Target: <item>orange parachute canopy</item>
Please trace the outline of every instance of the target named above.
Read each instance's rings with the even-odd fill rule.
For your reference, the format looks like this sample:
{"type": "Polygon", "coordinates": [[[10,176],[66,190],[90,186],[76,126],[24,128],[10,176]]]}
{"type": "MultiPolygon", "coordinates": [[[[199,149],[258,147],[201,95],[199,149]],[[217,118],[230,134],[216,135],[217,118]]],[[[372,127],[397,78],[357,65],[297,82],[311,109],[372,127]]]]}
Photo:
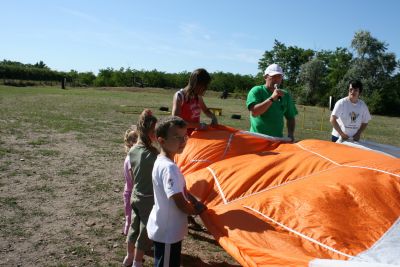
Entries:
{"type": "Polygon", "coordinates": [[[222,126],[218,126],[210,130],[193,132],[183,153],[177,156],[175,160],[183,172],[190,192],[207,205],[209,209],[202,214],[202,219],[207,228],[225,250],[229,253],[243,266],[337,266],[335,265],[317,265],[318,259],[342,260],[368,264],[400,264],[400,235],[396,237],[399,232],[400,198],[400,160],[389,156],[344,145],[320,140],[305,140],[292,144],[269,139],[263,136],[222,126]],[[387,246],[387,237],[394,242],[387,246]]]}

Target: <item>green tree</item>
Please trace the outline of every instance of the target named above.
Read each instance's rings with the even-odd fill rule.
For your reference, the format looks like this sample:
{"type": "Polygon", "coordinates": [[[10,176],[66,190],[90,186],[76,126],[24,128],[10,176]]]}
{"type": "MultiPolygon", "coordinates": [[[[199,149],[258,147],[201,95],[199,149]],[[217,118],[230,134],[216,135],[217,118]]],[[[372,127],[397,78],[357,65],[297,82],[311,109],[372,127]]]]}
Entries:
{"type": "Polygon", "coordinates": [[[400,73],[397,73],[389,82],[385,84],[383,91],[381,94],[384,105],[381,105],[378,110],[383,114],[387,115],[396,116],[400,116],[400,73]]]}
{"type": "Polygon", "coordinates": [[[372,36],[370,32],[361,30],[361,31],[356,32],[351,43],[351,47],[355,50],[357,56],[352,61],[349,69],[338,85],[338,91],[342,91],[344,95],[347,90],[347,85],[350,79],[360,79],[363,83],[363,92],[362,94],[371,112],[376,113],[383,113],[383,107],[387,100],[384,96],[385,92],[384,88],[387,88],[387,84],[391,82],[392,77],[397,65],[395,54],[393,53],[386,52],[388,45],[384,42],[382,42],[372,36]]]}
{"type": "Polygon", "coordinates": [[[302,90],[300,99],[300,103],[305,104],[309,104],[313,105],[318,104],[322,105],[327,102],[326,99],[327,88],[326,85],[325,80],[327,69],[325,63],[321,60],[316,58],[312,60],[303,64],[300,69],[299,79],[302,84],[302,90]]]}
{"type": "Polygon", "coordinates": [[[316,58],[322,60],[326,67],[326,77],[325,77],[328,94],[334,96],[340,95],[340,92],[337,92],[337,85],[343,78],[349,69],[350,68],[353,56],[351,52],[346,48],[337,47],[335,51],[324,50],[316,52],[316,58]]]}
{"type": "Polygon", "coordinates": [[[122,87],[126,86],[130,86],[132,79],[130,70],[126,70],[123,68],[118,69],[120,70],[113,70],[111,75],[111,79],[113,86],[122,87]]]}
{"type": "Polygon", "coordinates": [[[242,75],[230,73],[219,72],[215,72],[211,74],[212,80],[211,79],[210,90],[217,91],[221,92],[225,90],[228,92],[233,93],[233,92],[242,94],[248,92],[257,82],[253,76],[249,75],[242,75]]]}
{"type": "Polygon", "coordinates": [[[49,69],[48,66],[42,61],[38,61],[40,62],[35,63],[33,66],[37,68],[45,69],[49,69]]]}
{"type": "Polygon", "coordinates": [[[0,64],[0,78],[7,79],[23,80],[40,81],[59,81],[64,74],[61,72],[54,71],[49,68],[41,61],[33,65],[31,64],[24,64],[19,62],[4,60],[0,64]]]}
{"type": "Polygon", "coordinates": [[[109,68],[105,69],[101,69],[100,68],[99,73],[94,82],[95,86],[115,86],[115,85],[112,79],[112,75],[114,71],[112,68],[109,68]]]}
{"type": "Polygon", "coordinates": [[[79,86],[92,86],[94,85],[94,81],[96,78],[96,76],[91,72],[80,72],[82,73],[78,73],[79,86]]]}
{"type": "Polygon", "coordinates": [[[76,87],[74,86],[79,86],[79,75],[78,71],[74,70],[70,70],[67,75],[67,79],[68,79],[70,83],[71,81],[71,86],[76,87]]]}

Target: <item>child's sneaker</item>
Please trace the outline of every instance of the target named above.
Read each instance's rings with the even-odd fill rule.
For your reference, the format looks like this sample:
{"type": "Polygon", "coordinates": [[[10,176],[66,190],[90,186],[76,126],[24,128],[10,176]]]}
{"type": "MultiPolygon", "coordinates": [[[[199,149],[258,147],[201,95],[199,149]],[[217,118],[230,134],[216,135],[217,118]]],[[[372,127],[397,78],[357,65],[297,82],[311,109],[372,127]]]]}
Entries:
{"type": "Polygon", "coordinates": [[[134,261],[132,267],[143,267],[143,262],[134,261]]]}

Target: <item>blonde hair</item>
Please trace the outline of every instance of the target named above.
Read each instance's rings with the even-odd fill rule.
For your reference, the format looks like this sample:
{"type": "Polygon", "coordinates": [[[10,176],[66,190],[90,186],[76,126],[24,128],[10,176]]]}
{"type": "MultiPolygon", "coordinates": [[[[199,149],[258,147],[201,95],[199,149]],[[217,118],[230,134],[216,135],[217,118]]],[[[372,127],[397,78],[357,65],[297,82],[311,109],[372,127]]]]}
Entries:
{"type": "Polygon", "coordinates": [[[124,137],[125,151],[128,152],[132,146],[136,144],[137,142],[138,137],[138,133],[135,125],[133,125],[127,130],[126,131],[124,137]]]}

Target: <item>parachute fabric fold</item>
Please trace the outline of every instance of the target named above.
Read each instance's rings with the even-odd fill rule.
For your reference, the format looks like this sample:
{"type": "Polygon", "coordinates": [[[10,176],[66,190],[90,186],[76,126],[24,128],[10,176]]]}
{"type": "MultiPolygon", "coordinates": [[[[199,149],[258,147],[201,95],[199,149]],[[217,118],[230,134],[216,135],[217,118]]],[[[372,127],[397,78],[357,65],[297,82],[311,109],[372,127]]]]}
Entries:
{"type": "MultiPolygon", "coordinates": [[[[400,160],[386,155],[321,140],[306,140],[293,144],[281,142],[223,126],[219,126],[207,131],[195,131],[190,138],[184,152],[176,157],[176,161],[184,174],[189,191],[207,205],[209,209],[201,215],[205,225],[225,250],[229,253],[243,266],[307,266],[315,259],[352,260],[358,259],[370,261],[356,256],[371,248],[386,233],[400,216],[400,160]]],[[[378,262],[394,264],[381,258],[378,262]]]]}

